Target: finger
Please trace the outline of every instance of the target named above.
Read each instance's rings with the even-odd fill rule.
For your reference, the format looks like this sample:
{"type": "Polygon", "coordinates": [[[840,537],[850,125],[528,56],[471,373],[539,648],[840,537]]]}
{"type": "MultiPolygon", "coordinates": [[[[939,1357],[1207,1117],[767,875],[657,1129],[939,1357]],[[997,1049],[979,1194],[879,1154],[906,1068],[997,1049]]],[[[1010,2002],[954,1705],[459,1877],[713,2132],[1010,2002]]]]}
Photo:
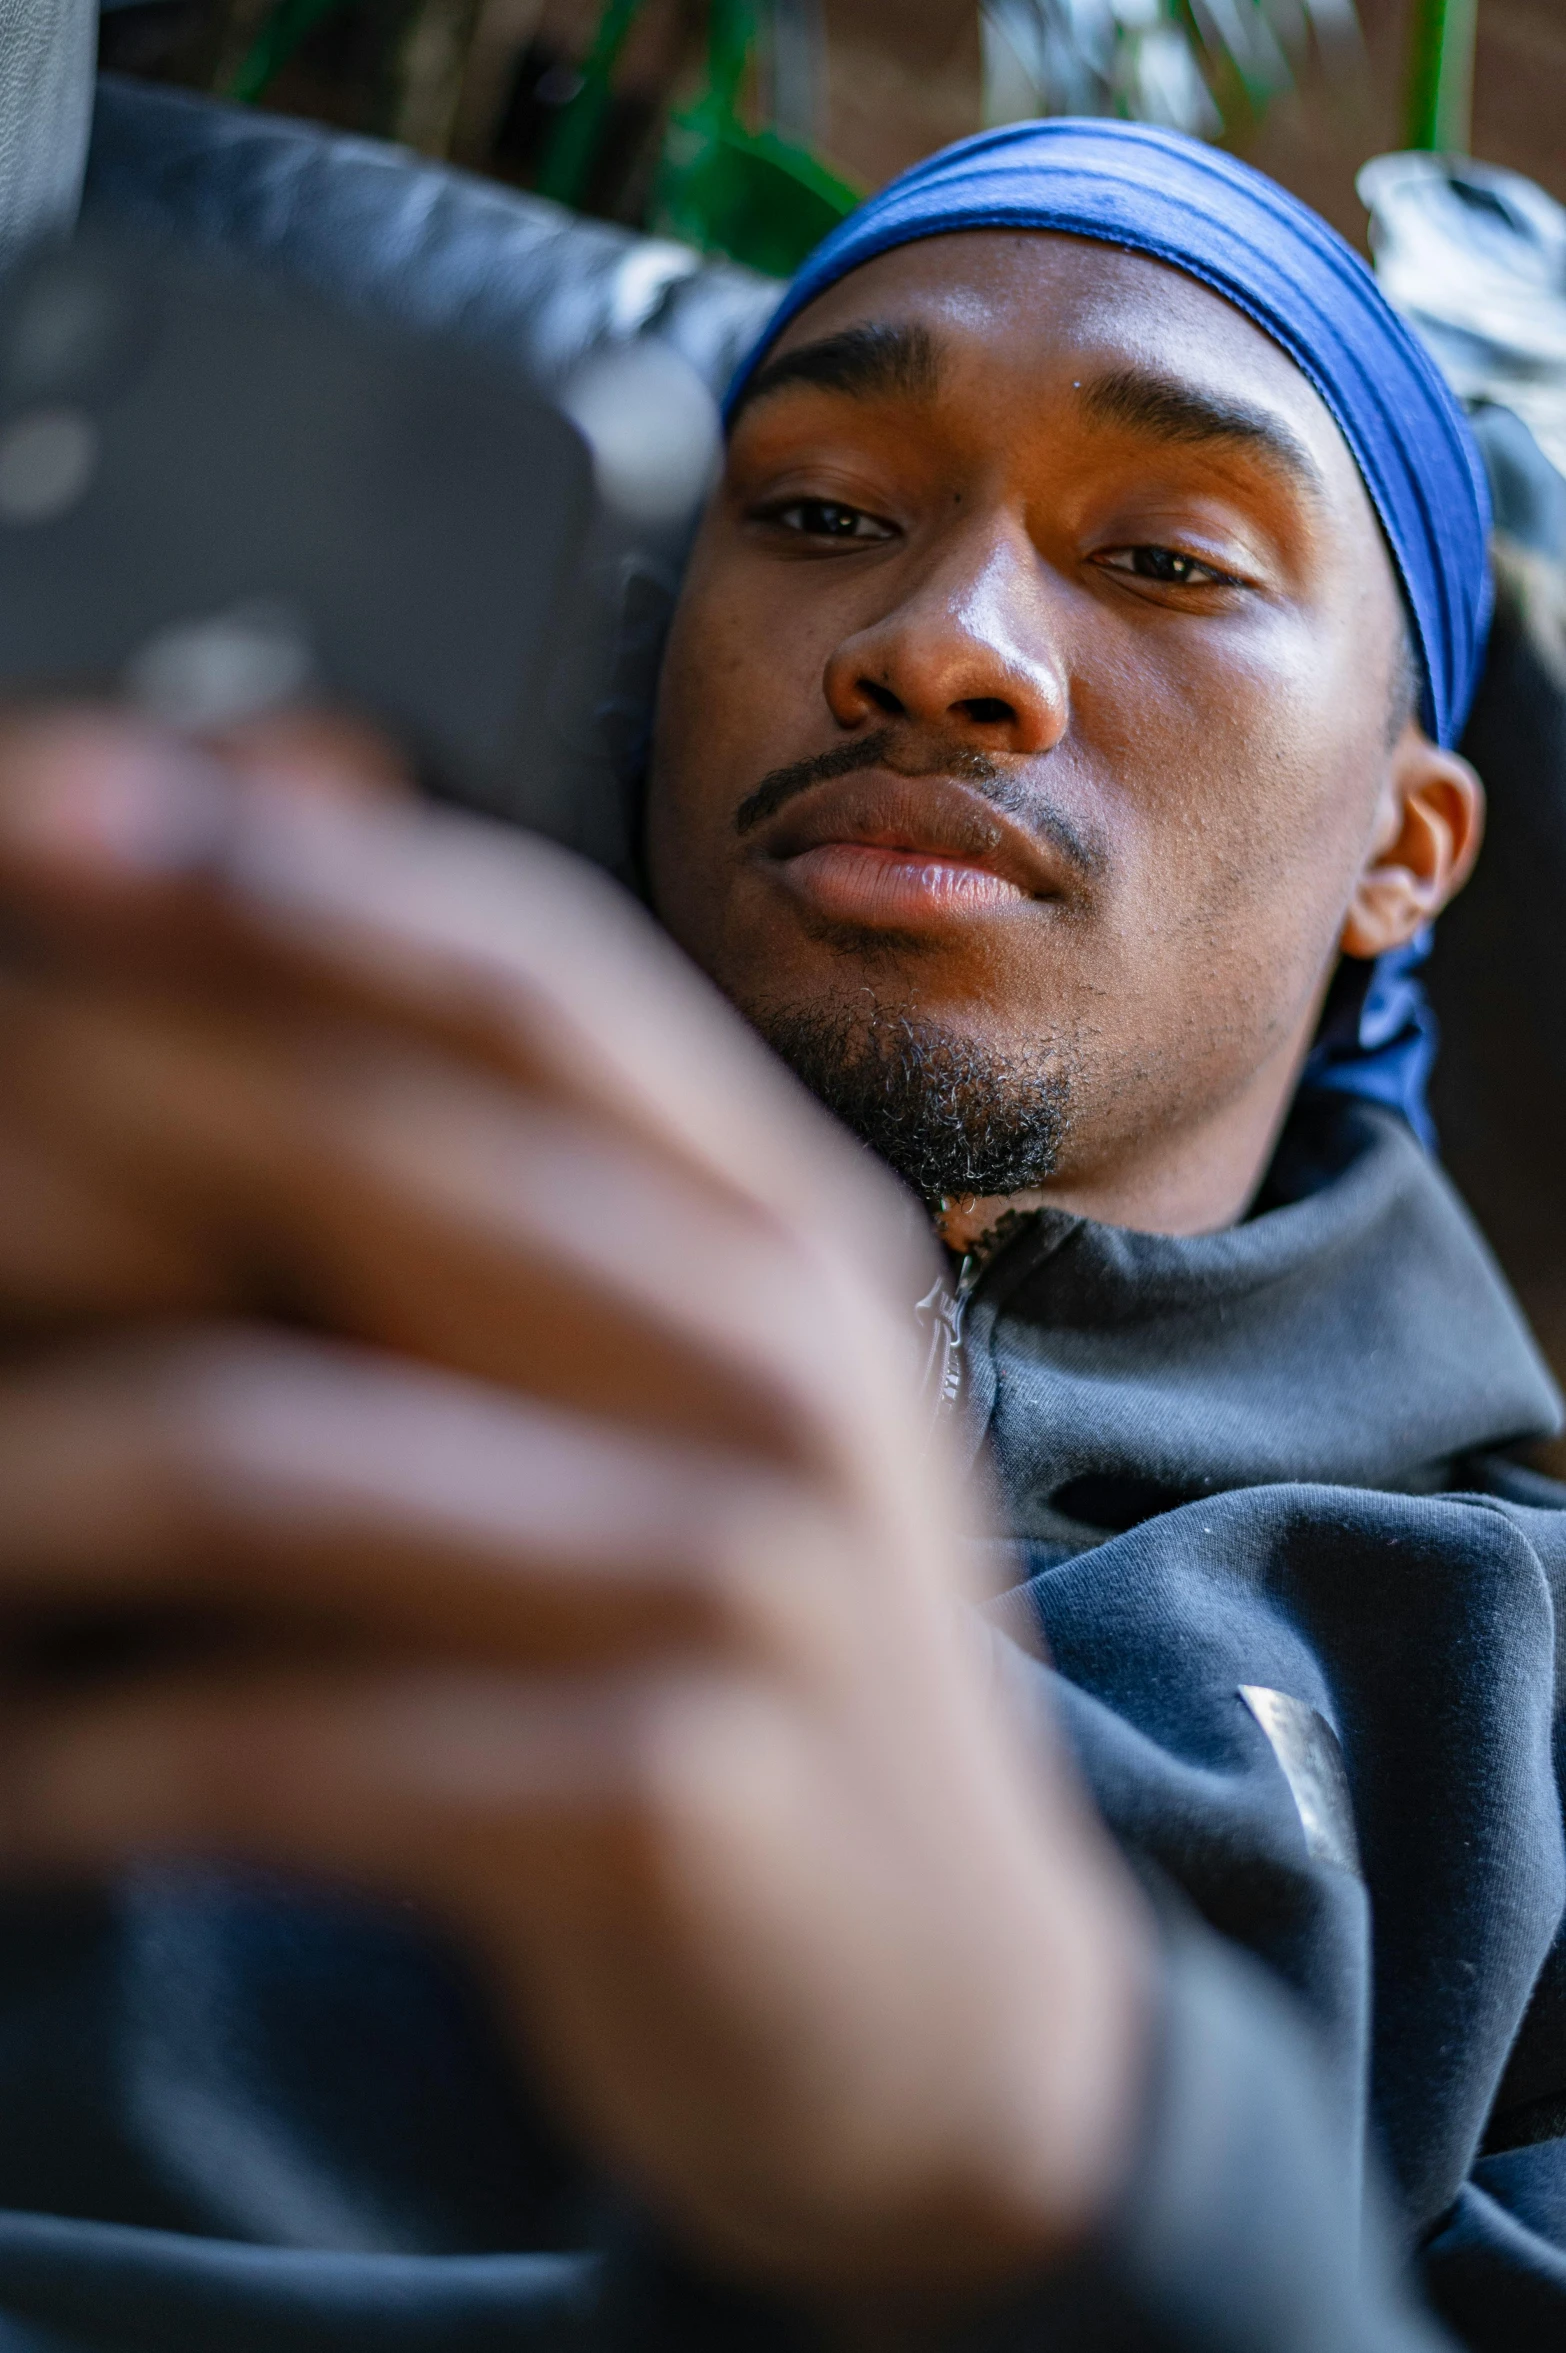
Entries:
{"type": "Polygon", "coordinates": [[[309,802],[325,800],[351,807],[387,800],[412,801],[416,787],[408,764],[380,730],[344,711],[295,706],[238,722],[202,735],[203,746],[269,794],[309,802]]]}
{"type": "Polygon", "coordinates": [[[896,1188],[873,1173],[626,896],[566,852],[448,812],[301,806],[298,797],[236,791],[234,778],[143,735],[108,730],[101,720],[18,720],[0,735],[0,895],[58,946],[134,949],[141,968],[189,978],[194,957],[209,985],[219,965],[376,1014],[615,1125],[792,1221],[808,1201],[861,1265],[906,1285],[909,1246],[896,1188]]]}
{"type": "Polygon", "coordinates": [[[570,2101],[610,2125],[629,2066],[687,2105],[679,2070],[738,2035],[749,2073],[802,2006],[785,1961],[791,1909],[808,1913],[812,1874],[797,1835],[784,1841],[770,1880],[763,1859],[781,1816],[831,1822],[829,1775],[800,1741],[800,1729],[761,1687],[683,1670],[572,1679],[459,1671],[292,1671],[164,1683],[12,1713],[0,1758],[0,1874],[96,1877],[152,1856],[250,1862],[417,1905],[460,1936],[491,1975],[511,2027],[531,2044],[570,2101]],[[681,2046],[660,2051],[659,2022],[681,2046]]]}
{"type": "Polygon", "coordinates": [[[241,1293],[216,1252],[204,1250],[194,1234],[152,1206],[131,1200],[123,1186],[111,1180],[95,1181],[76,1156],[53,1149],[14,1122],[0,1130],[0,1319],[16,1333],[128,1315],[191,1314],[239,1306],[241,1293]]]}
{"type": "MultiPolygon", "coordinates": [[[[936,2121],[965,2168],[1057,2090],[1057,2070],[1081,2063],[1091,2085],[1106,2055],[1039,2034],[1058,2015],[1099,2024],[1079,1995],[1087,1975],[1124,1974],[1116,1999],[1134,2009],[1142,1924],[1068,1785],[1035,1792],[990,1750],[927,1803],[895,1750],[872,1757],[844,1722],[822,1721],[760,1678],[674,1666],[624,1676],[507,1676],[473,1670],[287,1671],[190,1680],[12,1714],[0,1760],[0,1868],[96,1874],[146,1855],[239,1857],[415,1902],[458,1931],[487,1969],[508,2015],[601,2157],[679,2194],[682,2157],[704,2160],[683,2186],[705,2192],[779,2165],[785,2182],[813,2155],[826,2222],[874,2163],[881,2174],[936,2121]],[[979,2096],[951,2109],[952,2082],[979,2096]]],[[[1080,2149],[1093,2105],[1068,2099],[1067,2148],[1080,2149]]]]}
{"type": "Polygon", "coordinates": [[[0,1610],[25,1629],[89,1609],[213,1612],[290,1649],[316,1637],[335,1655],[343,1644],[551,1663],[695,1649],[782,1657],[841,1628],[857,1590],[842,1556],[845,1541],[797,1488],[716,1454],[638,1443],[600,1426],[539,1409],[435,1371],[267,1332],[230,1331],[76,1348],[0,1383],[0,1610]]]}
{"type": "Polygon", "coordinates": [[[10,1712],[4,1753],[0,1867],[99,1870],[140,1852],[219,1853],[334,1873],[405,1894],[460,1886],[468,1905],[485,1897],[469,1886],[478,1849],[496,1908],[516,1912],[515,1865],[527,1863],[526,1842],[596,1836],[626,1849],[672,1775],[673,1758],[722,1687],[681,1668],[631,1676],[515,1676],[476,1666],[366,1665],[316,1667],[261,1665],[146,1680],[129,1689],[50,1699],[10,1712]],[[490,1847],[503,1839],[508,1867],[497,1876],[490,1847]]]}
{"type": "Polygon", "coordinates": [[[50,1152],[151,1221],[176,1215],[195,1255],[228,1269],[231,1288],[257,1311],[283,1309],[332,1328],[604,1416],[824,1464],[841,1460],[861,1422],[861,1399],[878,1395],[875,1358],[904,1356],[911,1386],[912,1319],[883,1320],[848,1290],[840,1269],[727,1193],[714,1199],[683,1171],[624,1149],[480,1076],[341,1026],[327,1033],[12,985],[0,991],[1,1099],[9,1124],[43,1135],[50,1152]]]}
{"type": "Polygon", "coordinates": [[[274,999],[301,992],[319,1002],[320,982],[245,932],[205,874],[232,830],[241,800],[317,816],[334,809],[345,815],[403,797],[388,780],[367,773],[351,730],[346,755],[327,724],[256,722],[204,740],[159,730],[143,719],[105,707],[0,707],[0,891],[7,962],[33,970],[75,963],[121,978],[158,976],[177,985],[265,992],[274,999]],[[148,809],[160,811],[148,833],[148,809]]]}

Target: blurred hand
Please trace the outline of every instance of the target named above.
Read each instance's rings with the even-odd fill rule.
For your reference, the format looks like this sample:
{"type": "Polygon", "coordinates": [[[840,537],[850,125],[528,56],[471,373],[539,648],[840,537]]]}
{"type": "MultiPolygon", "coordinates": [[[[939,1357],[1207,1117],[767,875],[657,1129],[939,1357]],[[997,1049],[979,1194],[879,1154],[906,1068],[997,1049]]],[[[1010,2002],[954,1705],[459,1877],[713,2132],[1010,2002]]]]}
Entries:
{"type": "Polygon", "coordinates": [[[1127,2162],[1139,2072],[1145,1935],[1129,1883],[1063,1767],[1022,1759],[986,1688],[982,1638],[962,1608],[967,1504],[917,1391],[910,1308],[930,1274],[903,1196],[809,1104],[729,1011],[614,889],[562,854],[465,820],[357,800],[321,753],[317,793],[253,755],[228,767],[97,718],[18,720],[0,740],[0,896],[12,949],[0,995],[0,1318],[13,1342],[0,1381],[0,1612],[110,1607],[216,1612],[245,1640],[99,1684],[17,1691],[0,1768],[0,1858],[14,1869],[97,1870],[145,1850],[246,1856],[418,1899],[464,1938],[583,2140],[713,2259],[843,2306],[997,2282],[1068,2247],[1091,2225],[1127,2162]]]}

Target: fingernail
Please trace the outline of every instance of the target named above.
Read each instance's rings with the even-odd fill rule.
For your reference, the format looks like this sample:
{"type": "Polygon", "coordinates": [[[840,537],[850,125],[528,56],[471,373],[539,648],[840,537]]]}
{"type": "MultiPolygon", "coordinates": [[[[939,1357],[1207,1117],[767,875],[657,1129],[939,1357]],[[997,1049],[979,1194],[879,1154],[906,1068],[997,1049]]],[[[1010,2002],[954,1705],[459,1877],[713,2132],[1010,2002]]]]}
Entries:
{"type": "Polygon", "coordinates": [[[165,874],[191,870],[209,861],[225,830],[230,795],[220,770],[178,746],[142,745],[85,731],[67,737],[39,738],[0,755],[0,841],[23,854],[79,869],[165,874]]]}

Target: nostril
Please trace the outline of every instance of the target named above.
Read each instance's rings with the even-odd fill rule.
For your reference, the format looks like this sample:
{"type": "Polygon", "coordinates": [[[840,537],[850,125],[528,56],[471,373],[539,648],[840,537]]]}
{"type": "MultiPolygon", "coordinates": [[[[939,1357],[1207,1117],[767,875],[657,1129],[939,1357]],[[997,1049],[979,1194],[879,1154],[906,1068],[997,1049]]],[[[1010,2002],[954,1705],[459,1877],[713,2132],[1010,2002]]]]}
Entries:
{"type": "Polygon", "coordinates": [[[985,725],[1015,724],[1018,714],[1009,703],[999,698],[976,697],[964,700],[956,707],[973,722],[985,725]]]}
{"type": "Polygon", "coordinates": [[[892,690],[868,678],[861,678],[859,682],[860,691],[868,701],[884,714],[891,717],[906,716],[904,704],[892,690]]]}

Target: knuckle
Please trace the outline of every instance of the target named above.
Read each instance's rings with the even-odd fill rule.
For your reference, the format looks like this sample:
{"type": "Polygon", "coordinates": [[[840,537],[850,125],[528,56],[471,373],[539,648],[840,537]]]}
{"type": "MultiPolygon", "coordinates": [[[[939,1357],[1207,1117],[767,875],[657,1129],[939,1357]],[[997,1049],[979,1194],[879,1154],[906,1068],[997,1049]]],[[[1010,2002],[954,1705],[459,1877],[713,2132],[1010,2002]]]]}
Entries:
{"type": "Polygon", "coordinates": [[[833,1500],[805,1481],[757,1476],[715,1485],[685,1551],[682,1580],[700,1631],[716,1647],[738,1659],[795,1674],[840,1651],[850,1634],[859,1581],[854,1553],[833,1500]]]}
{"type": "Polygon", "coordinates": [[[300,1377],[305,1352],[286,1341],[240,1330],[205,1333],[176,1332],[105,1354],[95,1368],[98,1409],[110,1425],[119,1425],[121,1446],[146,1502],[189,1566],[214,1544],[240,1542],[258,1526],[265,1489],[286,1487],[292,1476],[277,1410],[300,1377]]]}
{"type": "Polygon", "coordinates": [[[106,1577],[115,1565],[158,1552],[173,1564],[192,1548],[202,1516],[202,1440],[186,1403],[191,1385],[178,1341],[159,1339],[115,1342],[46,1356],[11,1374],[0,1394],[0,1457],[12,1510],[5,1550],[14,1557],[35,1549],[39,1566],[97,1551],[106,1577]]]}
{"type": "Polygon", "coordinates": [[[788,1743],[788,1710],[760,1680],[725,1674],[670,1674],[642,1688],[627,1714],[620,1797],[614,1827],[621,1864],[647,1894],[663,1899],[689,1887],[694,1874],[702,1873],[716,1850],[753,1833],[758,1782],[775,1772],[788,1743]]]}

